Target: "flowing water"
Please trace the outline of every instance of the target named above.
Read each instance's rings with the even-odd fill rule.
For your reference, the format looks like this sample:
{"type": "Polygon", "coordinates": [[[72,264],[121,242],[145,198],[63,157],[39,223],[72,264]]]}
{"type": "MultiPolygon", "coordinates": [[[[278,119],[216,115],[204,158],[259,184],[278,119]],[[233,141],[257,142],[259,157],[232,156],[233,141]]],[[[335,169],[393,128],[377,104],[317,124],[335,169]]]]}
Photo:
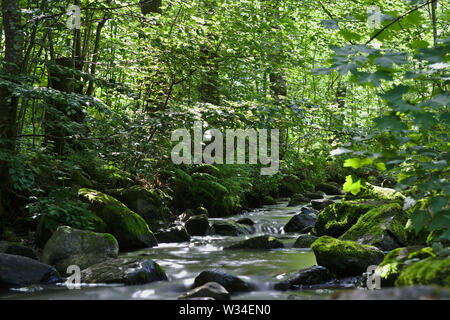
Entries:
{"type": "MultiPolygon", "coordinates": [[[[315,257],[310,249],[301,249],[291,248],[298,234],[292,233],[284,233],[282,229],[292,216],[299,212],[302,206],[292,207],[287,207],[287,201],[282,201],[274,205],[269,206],[226,219],[237,220],[244,217],[252,219],[255,223],[256,234],[249,236],[241,236],[237,237],[219,236],[193,237],[190,242],[180,243],[161,244],[157,247],[122,254],[126,255],[142,255],[150,257],[162,266],[170,280],[134,286],[110,285],[83,286],[78,290],[70,290],[63,286],[35,286],[4,291],[0,291],[0,298],[7,299],[86,299],[90,300],[101,299],[175,299],[190,288],[196,276],[204,270],[215,269],[222,269],[252,283],[257,289],[252,292],[233,296],[233,299],[285,299],[294,292],[281,292],[273,289],[273,284],[277,282],[287,274],[316,264],[315,257]],[[286,248],[273,250],[223,250],[223,248],[247,238],[264,234],[274,235],[284,243],[286,248]]],[[[323,290],[305,290],[294,293],[298,295],[317,295],[325,292],[323,290]]],[[[213,221],[222,219],[209,219],[213,221]]]]}

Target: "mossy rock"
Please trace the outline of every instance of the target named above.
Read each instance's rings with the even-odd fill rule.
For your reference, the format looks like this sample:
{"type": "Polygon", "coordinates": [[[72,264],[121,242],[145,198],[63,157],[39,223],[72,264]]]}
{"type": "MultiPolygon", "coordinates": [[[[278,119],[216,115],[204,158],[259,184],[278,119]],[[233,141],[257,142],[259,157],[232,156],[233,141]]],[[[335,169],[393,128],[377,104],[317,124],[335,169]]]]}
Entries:
{"type": "Polygon", "coordinates": [[[233,221],[227,220],[229,221],[214,221],[212,225],[213,230],[214,228],[214,233],[219,235],[226,236],[230,236],[249,235],[254,233],[254,231],[253,227],[247,225],[241,224],[239,224],[233,221]]]}
{"type": "Polygon", "coordinates": [[[396,286],[426,285],[431,284],[442,286],[450,288],[450,257],[429,257],[413,263],[403,268],[396,282],[396,286]]]}
{"type": "Polygon", "coordinates": [[[296,240],[293,246],[295,248],[310,248],[311,244],[315,242],[318,238],[318,237],[312,235],[306,234],[301,234],[296,240]]]}
{"type": "Polygon", "coordinates": [[[170,209],[166,205],[162,197],[158,192],[158,190],[150,190],[140,186],[136,185],[129,188],[122,189],[108,190],[107,193],[123,203],[131,210],[140,215],[147,223],[152,230],[159,228],[160,226],[168,223],[171,219],[170,209]]]}
{"type": "Polygon", "coordinates": [[[44,248],[42,256],[42,262],[54,266],[61,274],[66,275],[67,267],[71,265],[77,265],[82,269],[101,262],[108,259],[117,258],[119,250],[119,246],[116,239],[110,234],[106,233],[98,233],[87,231],[78,230],[67,226],[61,226],[54,232],[52,236],[47,242],[44,248]]]}
{"type": "Polygon", "coordinates": [[[316,257],[317,264],[326,268],[339,276],[354,276],[361,275],[366,272],[368,267],[372,265],[377,265],[384,259],[384,253],[376,247],[365,245],[363,245],[353,241],[342,241],[329,236],[322,236],[311,245],[311,247],[316,257]]]}
{"type": "Polygon", "coordinates": [[[310,201],[310,198],[309,198],[305,196],[301,193],[296,193],[291,197],[289,202],[287,206],[289,207],[296,206],[307,203],[310,201]]]}
{"type": "Polygon", "coordinates": [[[284,247],[283,243],[274,237],[268,235],[264,235],[262,236],[254,237],[240,242],[229,247],[225,248],[226,249],[245,249],[260,250],[264,250],[284,248],[284,247]]]}
{"type": "Polygon", "coordinates": [[[185,224],[185,227],[190,236],[204,236],[209,233],[210,226],[209,221],[207,215],[203,214],[204,215],[199,215],[193,216],[188,219],[185,224]]]}
{"type": "Polygon", "coordinates": [[[158,242],[161,243],[172,243],[189,242],[190,240],[190,236],[188,232],[184,226],[180,225],[176,225],[167,229],[161,230],[157,232],[155,232],[155,236],[158,242]]]}
{"type": "Polygon", "coordinates": [[[24,246],[18,242],[0,241],[0,253],[2,253],[27,257],[35,260],[39,260],[37,253],[34,249],[24,246]]]}
{"type": "Polygon", "coordinates": [[[301,180],[297,176],[293,175],[285,175],[281,180],[278,187],[279,191],[281,197],[290,197],[296,193],[300,193],[304,191],[301,180]]]}
{"type": "Polygon", "coordinates": [[[322,199],[324,197],[324,193],[321,191],[304,191],[303,194],[306,197],[310,199],[322,199]]]}
{"type": "Polygon", "coordinates": [[[71,183],[73,187],[82,188],[93,188],[95,187],[93,182],[82,172],[78,171],[74,171],[76,172],[73,172],[71,177],[72,179],[71,183]]]}
{"type": "Polygon", "coordinates": [[[442,229],[444,228],[440,229],[437,229],[433,231],[427,236],[426,243],[429,247],[430,246],[435,242],[441,242],[444,247],[450,247],[450,240],[445,239],[441,240],[439,239],[442,235],[448,231],[448,229],[442,229]]]}
{"type": "Polygon", "coordinates": [[[376,186],[371,184],[367,183],[365,189],[356,195],[349,193],[345,196],[345,200],[362,199],[385,200],[395,201],[403,203],[405,196],[399,192],[398,193],[395,189],[376,186]]]}
{"type": "Polygon", "coordinates": [[[406,242],[405,227],[407,220],[407,216],[398,203],[389,203],[370,210],[359,218],[355,224],[340,237],[341,240],[351,240],[363,244],[372,245],[384,251],[389,251],[404,246],[406,242]]]}
{"type": "Polygon", "coordinates": [[[418,246],[409,246],[411,247],[398,248],[392,251],[386,255],[384,259],[379,265],[376,272],[381,275],[381,286],[394,286],[397,279],[404,266],[407,265],[404,263],[413,259],[423,259],[429,257],[435,256],[435,255],[432,249],[428,247],[418,246]]]}
{"type": "Polygon", "coordinates": [[[269,195],[263,197],[263,204],[266,205],[275,205],[277,203],[275,199],[271,196],[267,196],[269,195]]]}
{"type": "Polygon", "coordinates": [[[351,201],[344,201],[335,203],[328,206],[319,213],[315,227],[316,234],[320,236],[327,235],[335,237],[339,237],[343,234],[355,224],[361,216],[380,205],[380,203],[371,201],[363,202],[351,201]]]}
{"type": "Polygon", "coordinates": [[[155,246],[157,242],[144,219],[130,209],[122,203],[113,197],[92,189],[79,189],[79,196],[90,204],[90,209],[106,223],[106,232],[111,234],[119,241],[120,250],[129,250],[155,246]]]}

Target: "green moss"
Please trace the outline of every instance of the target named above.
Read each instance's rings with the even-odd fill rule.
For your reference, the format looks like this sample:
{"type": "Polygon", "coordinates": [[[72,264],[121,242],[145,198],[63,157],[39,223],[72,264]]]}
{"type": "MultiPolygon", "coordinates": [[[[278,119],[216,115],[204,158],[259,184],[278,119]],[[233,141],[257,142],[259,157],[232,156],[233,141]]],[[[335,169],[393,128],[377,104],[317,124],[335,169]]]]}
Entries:
{"type": "Polygon", "coordinates": [[[116,199],[110,196],[95,190],[89,189],[80,189],[79,194],[82,198],[87,200],[91,204],[91,208],[107,225],[106,231],[116,237],[122,249],[142,247],[156,245],[156,241],[145,220],[116,199]]]}
{"type": "Polygon", "coordinates": [[[381,277],[383,287],[384,286],[394,286],[395,282],[403,269],[407,265],[406,263],[414,259],[417,260],[424,259],[430,257],[434,257],[435,255],[432,248],[427,247],[415,246],[410,246],[412,247],[399,248],[392,250],[378,266],[378,271],[381,277]]]}
{"type": "Polygon", "coordinates": [[[318,264],[326,267],[331,271],[343,276],[354,275],[360,275],[367,270],[367,267],[371,265],[377,265],[383,260],[384,256],[383,252],[372,246],[359,244],[353,241],[347,241],[339,240],[329,236],[322,236],[314,242],[311,246],[316,258],[318,264]]]}
{"type": "Polygon", "coordinates": [[[394,189],[381,187],[369,184],[366,184],[366,188],[361,192],[356,195],[356,196],[349,193],[345,196],[345,200],[360,199],[388,200],[402,202],[405,200],[405,196],[399,192],[395,191],[394,189]]]}
{"type": "Polygon", "coordinates": [[[450,258],[446,257],[430,257],[411,264],[405,267],[400,274],[396,283],[397,286],[422,285],[428,285],[433,284],[450,287],[450,258]]]}
{"type": "Polygon", "coordinates": [[[405,227],[407,220],[406,214],[398,203],[390,203],[372,209],[360,217],[356,223],[340,237],[340,239],[357,241],[364,244],[367,244],[376,246],[383,250],[391,250],[406,242],[405,227]]]}
{"type": "Polygon", "coordinates": [[[317,235],[329,235],[335,237],[339,237],[348,230],[351,226],[357,222],[360,216],[379,205],[377,202],[355,202],[343,201],[341,202],[332,204],[328,206],[322,211],[319,213],[315,227],[317,235]]]}
{"type": "Polygon", "coordinates": [[[448,230],[441,228],[443,229],[438,229],[433,231],[427,236],[426,243],[429,247],[430,246],[435,242],[441,242],[445,247],[449,247],[450,245],[450,241],[448,240],[436,240],[440,237],[448,230]]]}

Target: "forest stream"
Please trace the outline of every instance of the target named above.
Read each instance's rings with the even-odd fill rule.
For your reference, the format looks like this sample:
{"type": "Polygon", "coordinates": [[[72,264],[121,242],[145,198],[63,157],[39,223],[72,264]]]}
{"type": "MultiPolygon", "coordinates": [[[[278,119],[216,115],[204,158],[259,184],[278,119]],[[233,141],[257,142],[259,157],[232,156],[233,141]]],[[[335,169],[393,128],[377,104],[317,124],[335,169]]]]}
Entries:
{"type": "MultiPolygon", "coordinates": [[[[166,271],[169,281],[155,282],[143,285],[128,286],[116,285],[85,285],[79,290],[69,290],[64,285],[54,286],[33,286],[25,288],[17,288],[0,293],[0,299],[86,299],[90,300],[105,299],[176,299],[192,285],[196,276],[204,270],[221,269],[236,275],[254,285],[256,289],[252,292],[233,295],[233,299],[270,300],[281,299],[285,300],[292,294],[309,296],[322,294],[331,291],[326,289],[291,291],[278,291],[273,289],[273,284],[279,281],[284,275],[298,270],[316,265],[315,257],[311,249],[300,249],[291,247],[299,233],[284,233],[283,227],[304,205],[293,207],[287,207],[288,201],[283,199],[275,205],[270,205],[226,219],[238,220],[242,218],[249,218],[255,222],[256,233],[251,236],[215,236],[192,237],[190,242],[160,244],[156,247],[120,254],[124,255],[142,255],[151,257],[166,271]],[[284,243],[286,248],[270,250],[223,250],[223,248],[247,238],[263,234],[274,235],[284,243]]],[[[210,219],[212,222],[225,219],[210,219]]]]}

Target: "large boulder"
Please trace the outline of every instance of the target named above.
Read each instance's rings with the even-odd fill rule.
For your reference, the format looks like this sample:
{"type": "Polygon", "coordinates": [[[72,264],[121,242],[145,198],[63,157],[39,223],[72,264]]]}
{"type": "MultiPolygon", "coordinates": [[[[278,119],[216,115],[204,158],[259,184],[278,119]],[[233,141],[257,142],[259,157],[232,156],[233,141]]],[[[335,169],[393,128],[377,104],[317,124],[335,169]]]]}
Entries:
{"type": "Polygon", "coordinates": [[[111,258],[117,258],[119,250],[119,246],[116,239],[110,234],[78,230],[67,226],[60,226],[53,234],[46,244],[43,251],[42,258],[42,262],[55,266],[58,271],[62,274],[66,274],[67,267],[71,265],[76,265],[83,269],[111,258]]]}
{"type": "Polygon", "coordinates": [[[94,265],[81,271],[81,279],[83,283],[104,283],[108,284],[113,283],[131,285],[144,284],[156,281],[164,281],[168,279],[164,271],[157,263],[150,259],[139,257],[123,257],[125,258],[111,259],[94,265]]]}
{"type": "Polygon", "coordinates": [[[405,196],[399,192],[398,193],[395,189],[376,186],[368,183],[366,183],[366,188],[362,191],[356,195],[349,193],[345,195],[345,200],[360,199],[388,200],[391,201],[403,202],[405,200],[405,196]]]}
{"type": "Polygon", "coordinates": [[[126,206],[115,198],[98,191],[90,189],[79,189],[79,196],[90,204],[90,209],[106,223],[106,232],[112,234],[117,240],[120,246],[120,250],[129,250],[155,246],[157,245],[157,241],[147,224],[138,214],[132,211],[126,206]]]}
{"type": "Polygon", "coordinates": [[[35,250],[31,248],[24,246],[19,243],[15,242],[4,241],[0,241],[0,253],[4,253],[13,255],[17,255],[27,257],[32,259],[39,260],[39,258],[35,250]]]}
{"type": "Polygon", "coordinates": [[[322,236],[311,245],[311,247],[316,257],[317,264],[325,267],[332,272],[340,276],[354,276],[361,275],[366,272],[368,267],[372,265],[377,265],[384,259],[384,253],[376,247],[359,244],[353,241],[343,241],[327,236],[322,236]]]}
{"type": "Polygon", "coordinates": [[[275,289],[284,291],[285,290],[294,290],[312,286],[329,282],[333,279],[332,273],[322,266],[313,266],[313,267],[302,269],[298,271],[293,274],[289,275],[287,279],[275,284],[275,289]]]}
{"type": "Polygon", "coordinates": [[[185,227],[190,236],[203,236],[207,235],[210,229],[210,226],[209,221],[207,215],[203,214],[204,215],[199,215],[190,217],[185,223],[185,227]]]}
{"type": "Polygon", "coordinates": [[[406,242],[405,225],[408,219],[406,214],[398,203],[391,203],[372,209],[360,217],[356,223],[339,238],[343,240],[351,240],[362,244],[366,244],[374,246],[384,251],[389,251],[404,246],[406,242]]]}
{"type": "Polygon", "coordinates": [[[219,284],[224,287],[227,291],[231,293],[242,292],[248,292],[252,290],[252,286],[248,283],[241,279],[229,273],[222,270],[210,270],[201,272],[195,279],[194,282],[194,289],[210,282],[215,282],[219,284]]]}
{"type": "Polygon", "coordinates": [[[214,229],[215,234],[221,235],[224,236],[230,236],[249,235],[253,233],[254,233],[254,229],[250,226],[242,224],[237,223],[233,221],[228,220],[228,221],[223,220],[221,221],[216,221],[211,225],[214,229]]]}
{"type": "Polygon", "coordinates": [[[301,234],[296,240],[293,246],[295,248],[310,248],[311,244],[317,240],[319,238],[317,237],[312,235],[306,234],[301,234]]]}
{"type": "Polygon", "coordinates": [[[159,243],[170,243],[189,242],[190,240],[190,236],[188,232],[184,226],[179,225],[160,231],[156,232],[155,235],[156,238],[159,243]]]}
{"type": "Polygon", "coordinates": [[[403,268],[396,282],[397,286],[426,285],[438,285],[450,288],[450,257],[429,257],[422,260],[410,264],[403,268]]]}
{"type": "Polygon", "coordinates": [[[309,227],[314,227],[316,223],[317,217],[317,215],[313,213],[304,213],[302,212],[298,214],[293,216],[289,221],[283,228],[285,232],[297,232],[302,231],[309,227]]]}
{"type": "Polygon", "coordinates": [[[183,299],[206,298],[212,298],[215,300],[230,300],[230,293],[221,285],[215,282],[209,282],[201,286],[193,289],[181,295],[178,299],[183,300],[183,299]]]}
{"type": "Polygon", "coordinates": [[[41,283],[46,284],[55,283],[61,281],[60,273],[53,267],[30,258],[22,256],[0,253],[0,286],[27,286],[41,283]]]}
{"type": "Polygon", "coordinates": [[[123,189],[108,190],[108,194],[109,194],[126,205],[129,209],[138,214],[147,222],[151,230],[156,230],[162,225],[171,221],[170,209],[165,204],[162,196],[158,190],[152,190],[136,185],[129,188],[123,189]]]}
{"type": "Polygon", "coordinates": [[[224,249],[242,249],[263,250],[283,248],[284,248],[284,246],[282,242],[271,236],[267,235],[262,235],[245,240],[226,248],[224,249]]]}
{"type": "Polygon", "coordinates": [[[327,207],[318,214],[315,226],[315,231],[318,236],[327,235],[334,237],[339,237],[348,230],[351,226],[357,222],[360,216],[383,203],[383,202],[380,203],[372,201],[362,202],[353,201],[353,202],[342,201],[342,202],[332,204],[327,207]]]}

